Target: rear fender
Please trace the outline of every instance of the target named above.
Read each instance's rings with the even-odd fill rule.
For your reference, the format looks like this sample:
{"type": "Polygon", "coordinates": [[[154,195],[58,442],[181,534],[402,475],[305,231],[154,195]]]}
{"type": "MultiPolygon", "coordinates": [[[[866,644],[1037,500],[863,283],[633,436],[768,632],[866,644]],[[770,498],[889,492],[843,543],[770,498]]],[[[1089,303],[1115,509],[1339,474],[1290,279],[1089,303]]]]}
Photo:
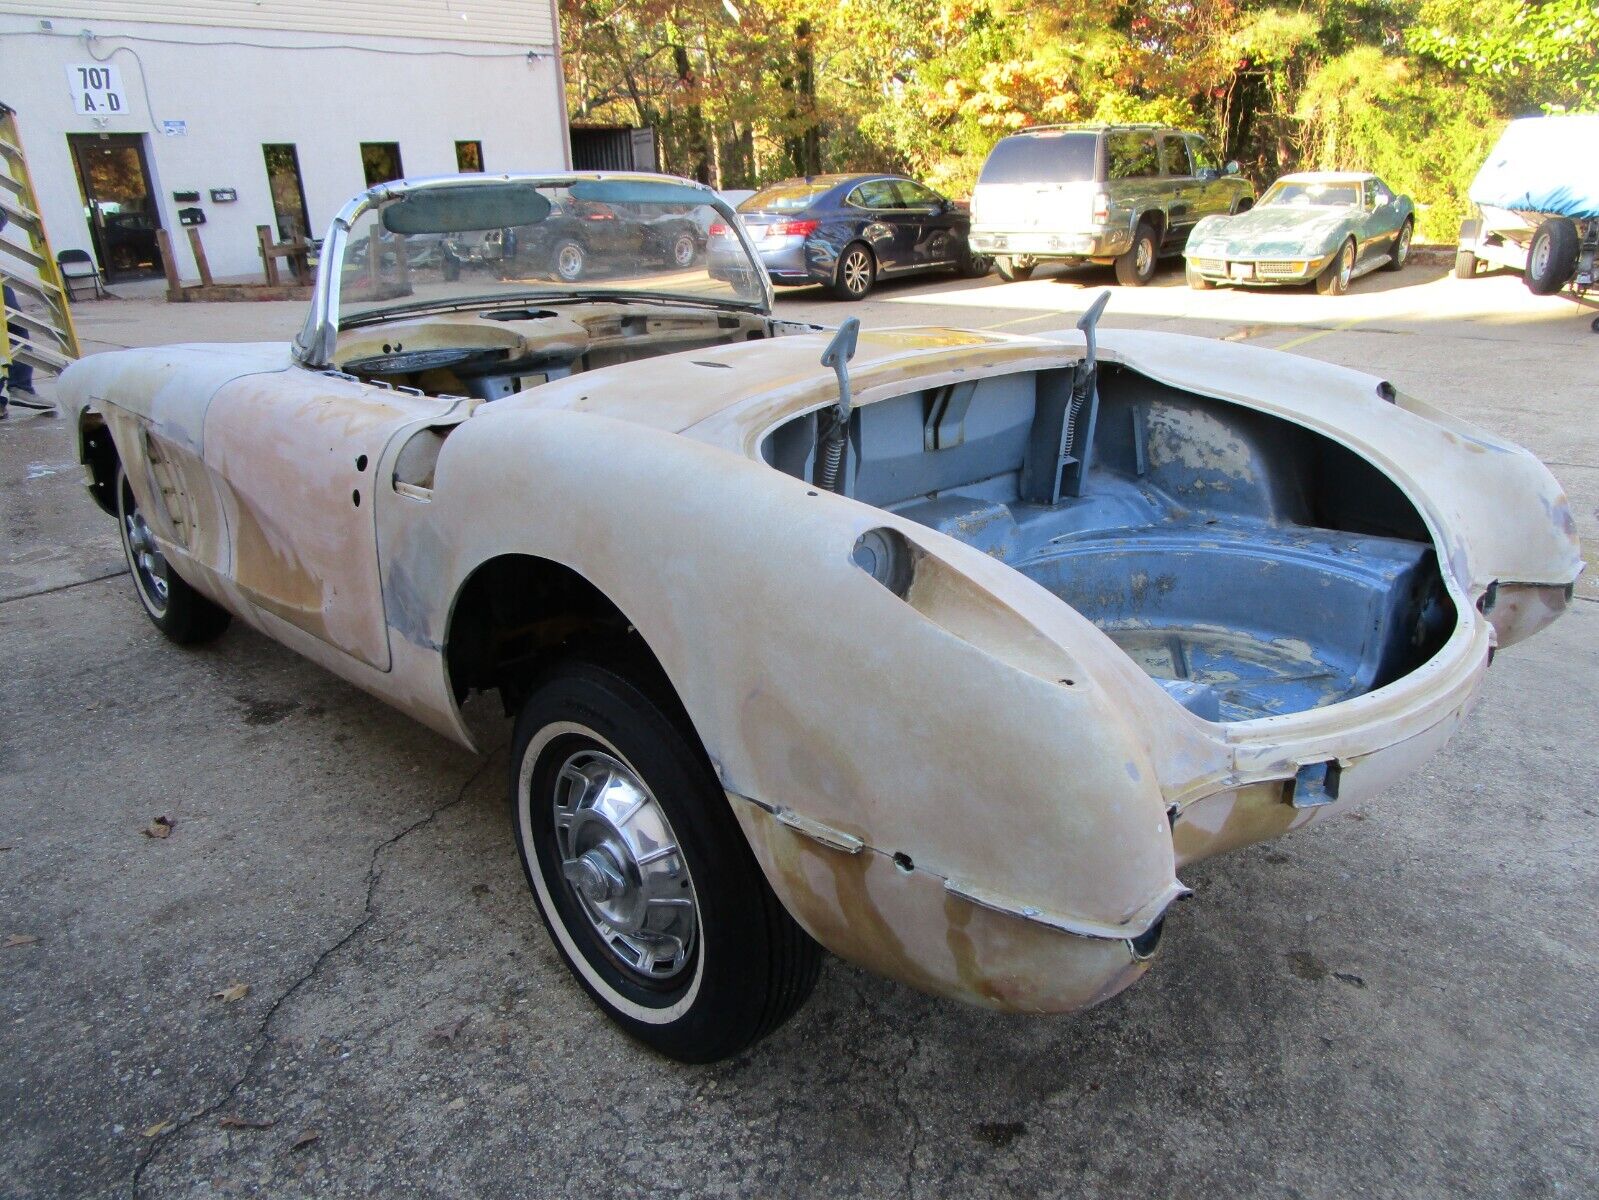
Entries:
{"type": "MultiPolygon", "coordinates": [[[[1070,935],[1117,942],[1145,933],[1179,892],[1162,792],[1134,715],[1121,712],[1116,682],[1101,687],[1100,658],[1120,651],[1051,598],[1051,603],[1084,638],[1081,647],[1045,635],[993,591],[992,583],[1035,586],[966,546],[715,448],[642,427],[582,413],[490,408],[453,430],[439,457],[425,525],[397,542],[385,566],[387,594],[398,580],[438,576],[452,596],[480,563],[506,553],[530,554],[575,569],[628,616],[664,668],[730,796],[845,859],[868,853],[985,905],[1070,935]],[[851,561],[855,541],[866,529],[892,525],[919,547],[922,609],[888,590],[851,561]]],[[[816,877],[778,871],[766,862],[773,885],[795,912],[841,903],[839,896],[800,895],[816,877]]],[[[395,625],[395,635],[441,644],[448,612],[444,603],[395,625]]],[[[1158,719],[1164,697],[1157,694],[1144,719],[1158,719]]]]}

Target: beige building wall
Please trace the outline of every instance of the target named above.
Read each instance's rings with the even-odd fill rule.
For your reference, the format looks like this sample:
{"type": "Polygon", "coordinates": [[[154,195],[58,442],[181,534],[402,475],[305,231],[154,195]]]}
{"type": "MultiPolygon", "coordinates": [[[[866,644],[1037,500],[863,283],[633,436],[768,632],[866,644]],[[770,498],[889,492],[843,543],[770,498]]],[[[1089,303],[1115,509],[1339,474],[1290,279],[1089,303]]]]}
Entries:
{"type": "Polygon", "coordinates": [[[0,0],[0,13],[35,16],[91,25],[131,22],[153,22],[226,29],[259,29],[440,39],[550,47],[556,39],[552,5],[544,0],[184,0],[57,0],[53,3],[23,3],[0,0]]]}
{"type": "Polygon", "coordinates": [[[0,100],[15,108],[54,248],[96,251],[69,146],[73,137],[137,137],[147,158],[160,224],[172,235],[179,272],[188,281],[198,275],[177,211],[194,203],[205,212],[204,246],[216,277],[260,276],[255,227],[276,224],[263,147],[268,144],[296,146],[311,231],[320,237],[340,205],[366,187],[361,143],[397,143],[405,176],[455,173],[457,141],[478,141],[489,172],[561,170],[570,162],[553,0],[466,2],[459,0],[325,0],[321,2],[198,0],[183,5],[142,0],[65,0],[37,5],[0,0],[0,100]],[[68,78],[80,65],[117,67],[123,88],[117,112],[78,112],[68,78]],[[213,202],[210,189],[233,189],[236,201],[213,202]],[[178,193],[199,192],[199,202],[176,201],[178,193]]]}

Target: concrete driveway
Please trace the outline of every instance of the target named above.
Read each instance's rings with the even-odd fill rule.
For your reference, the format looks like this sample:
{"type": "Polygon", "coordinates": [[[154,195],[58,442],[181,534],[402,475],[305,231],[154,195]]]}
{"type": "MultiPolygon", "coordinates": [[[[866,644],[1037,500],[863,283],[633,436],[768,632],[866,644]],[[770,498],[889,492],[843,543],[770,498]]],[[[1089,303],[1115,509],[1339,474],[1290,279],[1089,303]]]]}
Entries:
{"type": "MultiPolygon", "coordinates": [[[[526,893],[505,820],[504,751],[476,760],[247,630],[196,652],[165,645],[136,606],[110,523],[83,496],[62,423],[18,412],[0,428],[0,981],[0,1196],[660,1196],[1579,1196],[1599,1193],[1599,936],[1593,922],[1599,763],[1599,587],[1589,578],[1564,621],[1496,661],[1481,705],[1444,754],[1366,812],[1183,872],[1198,894],[1169,930],[1158,969],[1113,1003],[1073,1019],[1006,1018],[935,1001],[832,960],[799,1017],[743,1058],[712,1068],[684,1068],[637,1049],[601,1018],[558,963],[526,893]]],[[[1590,545],[1599,534],[1599,338],[1569,300],[1537,300],[1510,276],[1461,281],[1418,266],[1361,280],[1350,294],[1190,292],[1170,269],[1150,289],[1116,289],[1106,322],[1270,345],[1359,367],[1534,448],[1565,482],[1590,545]]],[[[781,295],[780,313],[832,323],[853,312],[870,325],[947,323],[1028,331],[1069,325],[1110,275],[1088,270],[1013,284],[943,280],[887,284],[862,305],[833,304],[811,290],[781,295]]],[[[84,304],[81,327],[92,349],[173,341],[286,337],[300,323],[300,305],[84,304]]]]}

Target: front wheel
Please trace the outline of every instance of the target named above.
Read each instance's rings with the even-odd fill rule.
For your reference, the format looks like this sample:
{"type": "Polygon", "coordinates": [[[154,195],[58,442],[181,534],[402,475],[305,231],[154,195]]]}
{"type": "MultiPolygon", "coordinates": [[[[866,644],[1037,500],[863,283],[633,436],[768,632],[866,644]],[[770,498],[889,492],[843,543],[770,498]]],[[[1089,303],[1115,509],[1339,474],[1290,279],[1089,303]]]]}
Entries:
{"type": "Polygon", "coordinates": [[[1458,279],[1470,279],[1474,277],[1477,271],[1478,259],[1473,251],[1465,249],[1458,249],[1454,265],[1454,276],[1458,279]]]}
{"type": "Polygon", "coordinates": [[[1154,230],[1147,224],[1140,224],[1135,234],[1132,247],[1114,260],[1115,275],[1119,284],[1128,287],[1142,287],[1152,280],[1156,272],[1158,245],[1154,230]]]}
{"type": "Polygon", "coordinates": [[[227,628],[231,620],[229,613],[189,586],[173,571],[157,545],[123,471],[119,466],[116,478],[117,514],[123,550],[140,601],[153,624],[172,641],[181,644],[194,644],[214,639],[227,628]]]}
{"type": "Polygon", "coordinates": [[[1214,282],[1206,278],[1189,263],[1185,268],[1186,280],[1189,287],[1195,290],[1209,290],[1215,287],[1214,282]]]}
{"type": "Polygon", "coordinates": [[[1575,222],[1568,218],[1556,217],[1546,221],[1536,230],[1528,252],[1525,279],[1528,289],[1535,295],[1549,295],[1557,293],[1575,274],[1580,239],[1575,222]]]}
{"type": "Polygon", "coordinates": [[[997,272],[1005,282],[1024,281],[1030,279],[1035,269],[1035,264],[1012,256],[997,256],[994,261],[997,272]]]}
{"type": "Polygon", "coordinates": [[[1355,241],[1351,238],[1344,243],[1339,252],[1315,280],[1315,287],[1318,294],[1331,296],[1345,294],[1352,279],[1356,255],[1355,241]]]}
{"type": "Polygon", "coordinates": [[[1389,261],[1385,266],[1387,270],[1397,272],[1401,270],[1408,258],[1413,234],[1413,222],[1407,219],[1397,235],[1389,261]]]}
{"type": "Polygon", "coordinates": [[[563,962],[598,1006],[629,1034],[661,1053],[684,1062],[711,1062],[734,1055],[776,1029],[803,1004],[819,974],[820,949],[790,917],[767,884],[717,782],[683,722],[634,683],[596,664],[572,662],[547,679],[526,702],[516,725],[510,775],[514,836],[537,905],[563,962]]]}
{"type": "Polygon", "coordinates": [[[871,251],[862,243],[853,243],[846,247],[838,262],[834,280],[830,287],[832,294],[838,299],[855,301],[864,298],[872,288],[875,280],[875,261],[871,251]]]}

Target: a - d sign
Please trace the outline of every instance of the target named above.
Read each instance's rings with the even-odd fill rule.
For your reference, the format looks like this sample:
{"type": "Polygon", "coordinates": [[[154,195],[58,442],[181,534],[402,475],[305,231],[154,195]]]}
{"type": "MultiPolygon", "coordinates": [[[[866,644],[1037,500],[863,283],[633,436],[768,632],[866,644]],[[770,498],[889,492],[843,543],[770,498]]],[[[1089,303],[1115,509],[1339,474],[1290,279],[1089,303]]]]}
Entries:
{"type": "Polygon", "coordinates": [[[128,110],[119,69],[114,65],[93,62],[84,64],[68,64],[66,68],[75,111],[79,114],[102,117],[124,115],[128,110]]]}

